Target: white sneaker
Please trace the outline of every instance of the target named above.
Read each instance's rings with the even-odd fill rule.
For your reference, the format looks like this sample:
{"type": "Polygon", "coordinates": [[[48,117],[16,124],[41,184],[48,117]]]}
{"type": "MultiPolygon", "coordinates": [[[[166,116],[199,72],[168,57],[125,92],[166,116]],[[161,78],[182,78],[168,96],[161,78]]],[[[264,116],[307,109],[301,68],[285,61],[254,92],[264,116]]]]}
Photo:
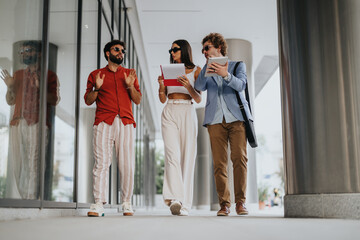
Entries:
{"type": "Polygon", "coordinates": [[[102,203],[100,202],[93,204],[90,206],[90,210],[87,215],[90,217],[101,217],[105,216],[104,212],[104,208],[102,203]]]}
{"type": "Polygon", "coordinates": [[[180,215],[181,205],[181,203],[180,202],[176,200],[172,200],[171,204],[170,205],[170,210],[173,216],[174,215],[180,215]]]}
{"type": "Polygon", "coordinates": [[[125,216],[133,216],[134,212],[132,208],[132,206],[130,202],[125,202],[122,204],[123,214],[125,216]]]}
{"type": "Polygon", "coordinates": [[[180,210],[180,212],[179,216],[188,216],[189,214],[188,210],[183,208],[180,210]]]}

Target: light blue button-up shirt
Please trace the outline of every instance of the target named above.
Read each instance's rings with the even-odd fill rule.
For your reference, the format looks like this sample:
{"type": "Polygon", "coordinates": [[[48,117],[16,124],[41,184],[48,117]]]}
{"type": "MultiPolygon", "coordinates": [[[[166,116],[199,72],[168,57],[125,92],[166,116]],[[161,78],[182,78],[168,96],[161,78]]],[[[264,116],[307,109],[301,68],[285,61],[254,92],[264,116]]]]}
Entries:
{"type": "Polygon", "coordinates": [[[217,106],[214,118],[212,122],[208,125],[213,125],[215,124],[222,123],[224,117],[226,123],[230,123],[232,122],[239,121],[239,120],[235,118],[231,112],[229,110],[224,99],[223,94],[223,81],[227,81],[225,79],[220,76],[215,76],[214,78],[218,86],[217,97],[217,106]]]}

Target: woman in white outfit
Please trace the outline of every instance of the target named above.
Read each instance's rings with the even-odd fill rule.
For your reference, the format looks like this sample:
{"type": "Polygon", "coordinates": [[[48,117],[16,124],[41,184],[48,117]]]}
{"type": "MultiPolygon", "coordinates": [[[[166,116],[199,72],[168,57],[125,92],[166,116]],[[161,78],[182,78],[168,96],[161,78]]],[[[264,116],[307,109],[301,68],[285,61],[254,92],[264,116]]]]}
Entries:
{"type": "Polygon", "coordinates": [[[165,150],[165,165],[163,189],[163,195],[165,203],[169,206],[172,214],[175,215],[187,216],[191,208],[193,196],[193,185],[195,161],[197,150],[197,118],[192,99],[199,104],[201,100],[201,94],[194,89],[194,84],[201,70],[201,68],[193,64],[191,46],[186,40],[177,40],[172,43],[171,49],[169,50],[171,63],[184,63],[186,75],[178,76],[178,81],[183,86],[164,86],[164,82],[162,76],[158,77],[159,87],[159,98],[162,103],[168,102],[162,111],[162,133],[165,150]]]}

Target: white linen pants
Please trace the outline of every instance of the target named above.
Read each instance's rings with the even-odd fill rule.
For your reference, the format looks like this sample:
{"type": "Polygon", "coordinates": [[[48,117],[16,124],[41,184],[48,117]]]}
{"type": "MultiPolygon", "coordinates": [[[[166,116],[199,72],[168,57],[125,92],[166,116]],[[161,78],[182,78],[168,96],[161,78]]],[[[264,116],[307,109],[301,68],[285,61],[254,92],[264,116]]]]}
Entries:
{"type": "Polygon", "coordinates": [[[198,134],[197,118],[195,110],[190,100],[175,100],[169,99],[163,110],[161,119],[162,123],[162,134],[164,143],[165,159],[165,164],[163,190],[163,197],[167,205],[169,205],[171,200],[176,200],[180,201],[185,209],[190,210],[192,205],[193,195],[193,190],[194,172],[197,149],[197,132],[198,134]]]}
{"type": "MultiPolygon", "coordinates": [[[[18,125],[14,126],[10,126],[9,159],[8,173],[11,180],[12,177],[15,179],[18,192],[22,199],[37,199],[39,194],[39,181],[40,171],[39,148],[39,123],[28,125],[25,119],[21,119],[18,125]]],[[[14,186],[7,186],[7,197],[11,197],[13,198],[17,195],[14,186]]]]}
{"type": "Polygon", "coordinates": [[[94,126],[93,133],[94,134],[93,143],[95,162],[93,170],[93,193],[95,202],[99,202],[106,203],[107,201],[109,181],[109,168],[112,162],[113,148],[115,144],[115,151],[120,174],[121,190],[121,197],[123,202],[130,202],[133,193],[135,161],[134,148],[134,131],[133,124],[124,125],[119,116],[116,116],[112,125],[109,125],[104,122],[94,126]]]}

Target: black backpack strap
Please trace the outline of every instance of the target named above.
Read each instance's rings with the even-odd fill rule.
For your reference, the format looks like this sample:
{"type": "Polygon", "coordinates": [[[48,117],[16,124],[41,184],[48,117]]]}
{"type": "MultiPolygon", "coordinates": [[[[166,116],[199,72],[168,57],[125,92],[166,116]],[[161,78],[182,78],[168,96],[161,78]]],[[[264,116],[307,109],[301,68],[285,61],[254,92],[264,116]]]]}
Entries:
{"type": "MultiPolygon", "coordinates": [[[[242,102],[240,97],[240,93],[238,91],[234,90],[240,107],[241,112],[243,116],[245,124],[246,137],[251,147],[254,148],[258,146],[254,127],[253,122],[252,120],[249,120],[248,116],[247,116],[242,102]]],[[[248,85],[246,81],[246,86],[245,91],[246,95],[246,99],[248,102],[250,111],[251,113],[250,99],[249,101],[248,85]]],[[[239,64],[239,62],[237,62],[234,69],[233,73],[234,77],[236,73],[236,69],[239,64]]]]}
{"type": "MultiPolygon", "coordinates": [[[[250,113],[252,113],[251,108],[249,96],[248,87],[248,83],[246,82],[245,94],[247,102],[248,102],[250,113]]],[[[239,93],[235,90],[233,90],[237,93],[236,94],[238,101],[239,104],[241,109],[243,110],[244,109],[243,104],[239,95],[241,93],[239,93]]],[[[233,75],[236,76],[235,73],[236,75],[236,70],[241,61],[240,62],[236,62],[233,72],[233,75]]],[[[243,116],[245,112],[244,110],[243,114],[243,116]]]]}

